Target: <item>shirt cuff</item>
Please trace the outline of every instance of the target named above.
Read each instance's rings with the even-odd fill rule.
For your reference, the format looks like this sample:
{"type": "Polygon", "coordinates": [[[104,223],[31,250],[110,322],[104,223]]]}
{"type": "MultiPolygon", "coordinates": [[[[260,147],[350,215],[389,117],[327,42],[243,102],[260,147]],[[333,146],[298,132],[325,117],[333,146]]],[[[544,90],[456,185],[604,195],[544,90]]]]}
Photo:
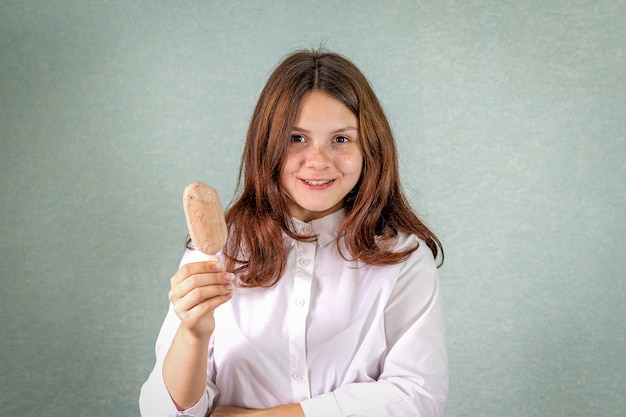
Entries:
{"type": "Polygon", "coordinates": [[[188,409],[181,411],[177,410],[175,405],[166,387],[162,377],[158,374],[161,368],[154,370],[146,383],[142,386],[139,404],[142,416],[147,416],[154,417],[158,416],[169,417],[202,417],[206,415],[209,406],[209,402],[206,394],[203,394],[197,403],[188,409]]]}
{"type": "Polygon", "coordinates": [[[208,401],[207,397],[204,393],[199,401],[194,405],[188,409],[183,411],[179,411],[176,415],[178,417],[201,417],[205,416],[208,409],[208,401]]]}
{"type": "Polygon", "coordinates": [[[333,393],[332,392],[301,402],[300,404],[306,417],[344,417],[333,393]]]}

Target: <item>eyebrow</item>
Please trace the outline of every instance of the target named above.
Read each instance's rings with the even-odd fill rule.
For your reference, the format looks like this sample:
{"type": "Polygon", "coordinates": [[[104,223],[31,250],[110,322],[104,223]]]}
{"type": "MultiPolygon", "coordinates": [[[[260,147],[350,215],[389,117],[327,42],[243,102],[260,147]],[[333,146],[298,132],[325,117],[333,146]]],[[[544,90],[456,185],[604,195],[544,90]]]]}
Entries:
{"type": "MultiPolygon", "coordinates": [[[[348,126],[341,128],[330,133],[335,134],[336,134],[355,130],[358,134],[358,128],[357,128],[353,126],[348,126]]],[[[312,133],[308,130],[295,126],[291,129],[294,131],[305,133],[312,133]]]]}

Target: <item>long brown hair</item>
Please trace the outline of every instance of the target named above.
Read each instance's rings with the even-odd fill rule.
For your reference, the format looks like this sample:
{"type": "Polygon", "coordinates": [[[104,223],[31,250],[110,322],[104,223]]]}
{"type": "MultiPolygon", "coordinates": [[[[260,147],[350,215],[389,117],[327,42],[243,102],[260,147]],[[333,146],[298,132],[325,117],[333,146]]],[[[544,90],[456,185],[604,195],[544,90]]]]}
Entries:
{"type": "Polygon", "coordinates": [[[371,86],[357,67],[342,55],[321,51],[296,51],[283,60],[271,74],[260,96],[251,119],[241,162],[238,185],[239,196],[226,213],[229,236],[224,252],[227,270],[236,272],[245,286],[270,286],[278,281],[286,263],[286,249],[284,245],[283,232],[294,239],[312,241],[314,237],[297,235],[290,226],[291,222],[288,209],[288,197],[281,189],[279,177],[285,158],[299,104],[305,94],[313,90],[325,92],[347,106],[357,117],[364,162],[361,177],[357,185],[344,199],[344,207],[348,215],[339,228],[339,235],[344,237],[349,257],[373,265],[395,264],[404,261],[417,247],[395,253],[386,243],[400,232],[414,234],[423,239],[435,256],[443,263],[443,253],[440,241],[414,213],[402,191],[399,176],[397,152],[392,133],[384,112],[371,86]]]}

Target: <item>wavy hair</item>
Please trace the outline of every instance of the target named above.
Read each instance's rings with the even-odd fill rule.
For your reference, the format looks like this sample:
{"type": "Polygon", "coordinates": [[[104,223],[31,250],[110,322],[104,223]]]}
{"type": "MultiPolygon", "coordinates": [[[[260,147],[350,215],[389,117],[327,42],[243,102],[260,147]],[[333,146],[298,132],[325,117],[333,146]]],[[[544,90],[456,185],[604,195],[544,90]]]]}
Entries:
{"type": "Polygon", "coordinates": [[[279,177],[285,159],[300,101],[305,94],[313,90],[323,92],[344,104],[356,115],[364,162],[361,177],[354,189],[346,196],[343,203],[347,216],[339,230],[339,236],[343,236],[350,258],[374,265],[394,264],[406,260],[417,247],[398,252],[394,251],[386,243],[402,232],[416,235],[425,241],[435,257],[439,257],[439,267],[443,262],[443,250],[439,240],[418,217],[406,199],[400,184],[397,152],[392,132],[382,107],[369,83],[357,67],[343,56],[332,52],[300,50],[288,55],[274,70],[261,93],[251,118],[241,161],[238,184],[238,197],[225,213],[230,236],[224,249],[226,268],[236,273],[244,286],[271,286],[279,280],[286,263],[287,251],[282,237],[283,233],[299,241],[313,241],[316,237],[297,235],[293,230],[288,208],[289,198],[281,189],[279,177]]]}

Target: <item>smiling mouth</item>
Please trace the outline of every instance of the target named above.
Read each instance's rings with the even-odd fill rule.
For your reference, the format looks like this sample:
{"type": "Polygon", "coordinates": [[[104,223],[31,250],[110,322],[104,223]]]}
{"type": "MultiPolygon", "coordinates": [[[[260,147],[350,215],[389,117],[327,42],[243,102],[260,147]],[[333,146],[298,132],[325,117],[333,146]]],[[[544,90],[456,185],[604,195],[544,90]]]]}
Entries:
{"type": "Polygon", "coordinates": [[[328,184],[334,181],[335,180],[308,180],[304,179],[301,181],[303,181],[309,185],[314,186],[320,186],[328,184]]]}

